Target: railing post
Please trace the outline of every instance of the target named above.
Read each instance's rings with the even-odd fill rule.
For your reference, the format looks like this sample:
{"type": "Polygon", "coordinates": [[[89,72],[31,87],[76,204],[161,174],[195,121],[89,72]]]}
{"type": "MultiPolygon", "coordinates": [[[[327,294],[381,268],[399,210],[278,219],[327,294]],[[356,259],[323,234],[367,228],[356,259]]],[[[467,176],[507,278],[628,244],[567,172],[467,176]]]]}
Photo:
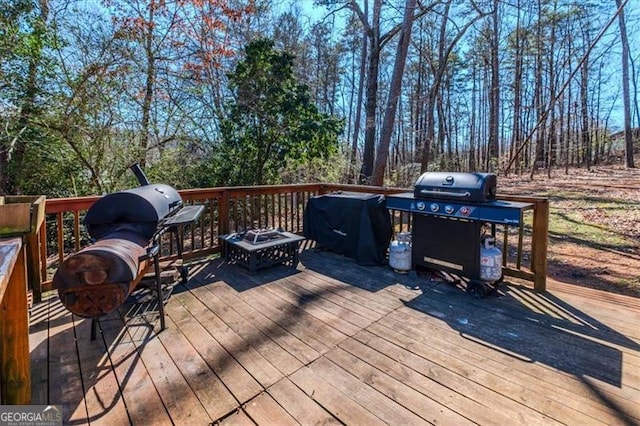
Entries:
{"type": "Polygon", "coordinates": [[[222,191],[222,196],[219,203],[218,210],[219,208],[218,225],[218,235],[221,236],[229,233],[229,220],[230,198],[229,191],[226,189],[222,191]]]}
{"type": "MultiPolygon", "coordinates": [[[[35,233],[31,233],[26,236],[28,254],[27,259],[28,277],[29,283],[33,293],[33,302],[40,302],[42,298],[42,289],[41,285],[42,281],[41,275],[40,242],[41,239],[40,228],[35,233]]],[[[46,244],[46,236],[43,240],[43,244],[46,244]]]]}
{"type": "Polygon", "coordinates": [[[38,288],[42,295],[42,283],[47,280],[47,242],[47,235],[46,220],[43,220],[39,232],[41,240],[39,258],[40,271],[39,274],[40,282],[38,288]]]}
{"type": "Polygon", "coordinates": [[[29,351],[29,332],[27,298],[27,281],[26,250],[20,237],[0,240],[0,243],[8,250],[3,250],[3,258],[0,264],[0,370],[1,404],[16,405],[29,405],[31,400],[30,356],[29,351]]]}
{"type": "Polygon", "coordinates": [[[321,184],[319,187],[318,191],[318,195],[322,195],[327,193],[331,191],[330,190],[327,186],[326,184],[321,184]]]}
{"type": "Polygon", "coordinates": [[[544,292],[546,288],[547,257],[548,235],[549,201],[545,199],[535,202],[533,221],[532,250],[532,263],[531,267],[534,275],[534,290],[544,292]]]}

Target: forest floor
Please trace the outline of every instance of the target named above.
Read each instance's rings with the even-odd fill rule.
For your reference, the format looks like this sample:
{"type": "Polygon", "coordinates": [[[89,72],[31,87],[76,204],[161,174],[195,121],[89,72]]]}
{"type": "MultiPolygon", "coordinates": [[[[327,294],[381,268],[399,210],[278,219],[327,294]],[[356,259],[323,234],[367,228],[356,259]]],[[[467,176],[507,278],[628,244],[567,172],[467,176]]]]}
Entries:
{"type": "Polygon", "coordinates": [[[551,177],[547,177],[547,170],[540,170],[531,181],[528,176],[498,177],[498,188],[500,193],[548,197],[550,204],[548,262],[548,277],[553,280],[633,296],[640,297],[640,169],[627,169],[622,165],[593,166],[590,170],[582,168],[569,169],[567,174],[564,169],[552,170],[551,177]]]}

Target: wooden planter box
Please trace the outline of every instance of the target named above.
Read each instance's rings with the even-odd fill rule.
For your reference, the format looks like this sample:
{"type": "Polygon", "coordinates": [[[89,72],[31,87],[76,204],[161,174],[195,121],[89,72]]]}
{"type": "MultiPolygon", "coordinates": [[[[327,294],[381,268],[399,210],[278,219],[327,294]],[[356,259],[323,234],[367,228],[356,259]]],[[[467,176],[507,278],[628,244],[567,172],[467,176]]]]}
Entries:
{"type": "Polygon", "coordinates": [[[37,301],[41,301],[41,281],[39,248],[40,250],[39,236],[38,232],[44,221],[45,215],[45,196],[0,196],[0,238],[15,236],[25,236],[27,256],[26,260],[28,272],[28,298],[37,301]]]}
{"type": "Polygon", "coordinates": [[[0,196],[0,237],[14,236],[28,234],[36,234],[44,221],[45,211],[45,196],[0,196]]]}

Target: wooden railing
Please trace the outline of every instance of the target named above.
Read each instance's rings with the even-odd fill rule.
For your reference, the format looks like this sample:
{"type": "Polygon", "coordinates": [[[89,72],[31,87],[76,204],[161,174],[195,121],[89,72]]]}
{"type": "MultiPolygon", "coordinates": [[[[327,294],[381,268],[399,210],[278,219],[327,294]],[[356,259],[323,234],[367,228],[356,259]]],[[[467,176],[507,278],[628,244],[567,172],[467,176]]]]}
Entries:
{"type": "Polygon", "coordinates": [[[7,405],[26,405],[31,403],[31,388],[29,346],[29,334],[27,296],[27,272],[25,248],[21,237],[0,239],[0,404],[7,405]]]}
{"type": "MultiPolygon", "coordinates": [[[[220,251],[218,237],[225,234],[251,228],[281,228],[290,232],[302,234],[304,208],[309,197],[335,191],[345,191],[387,194],[406,192],[408,189],[332,184],[301,184],[289,185],[192,189],[179,191],[185,204],[200,204],[205,206],[204,212],[197,223],[187,227],[184,236],[184,255],[186,259],[214,254],[220,251]]],[[[510,227],[491,231],[500,239],[503,246],[505,274],[532,282],[536,290],[544,291],[546,280],[546,264],[548,203],[546,199],[526,197],[505,196],[498,198],[532,203],[531,213],[523,225],[515,230],[510,227]]],[[[79,197],[63,199],[47,199],[46,204],[46,221],[39,230],[46,244],[41,244],[39,260],[43,291],[51,290],[51,279],[58,266],[66,257],[89,244],[90,240],[82,225],[82,220],[88,209],[99,197],[79,197]]],[[[409,214],[392,211],[394,231],[411,231],[411,219],[409,214]]],[[[162,250],[163,258],[175,256],[173,235],[169,233],[163,237],[162,250]]]]}

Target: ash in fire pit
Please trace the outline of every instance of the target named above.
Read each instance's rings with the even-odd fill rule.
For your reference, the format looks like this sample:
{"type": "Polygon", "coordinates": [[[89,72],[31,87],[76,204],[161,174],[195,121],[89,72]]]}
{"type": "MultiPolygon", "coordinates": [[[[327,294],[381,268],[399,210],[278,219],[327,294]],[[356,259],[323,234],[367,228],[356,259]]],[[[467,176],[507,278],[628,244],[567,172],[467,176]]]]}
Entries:
{"type": "Polygon", "coordinates": [[[241,238],[253,244],[259,244],[264,242],[276,240],[286,238],[282,230],[266,229],[253,229],[245,231],[241,238]]]}

